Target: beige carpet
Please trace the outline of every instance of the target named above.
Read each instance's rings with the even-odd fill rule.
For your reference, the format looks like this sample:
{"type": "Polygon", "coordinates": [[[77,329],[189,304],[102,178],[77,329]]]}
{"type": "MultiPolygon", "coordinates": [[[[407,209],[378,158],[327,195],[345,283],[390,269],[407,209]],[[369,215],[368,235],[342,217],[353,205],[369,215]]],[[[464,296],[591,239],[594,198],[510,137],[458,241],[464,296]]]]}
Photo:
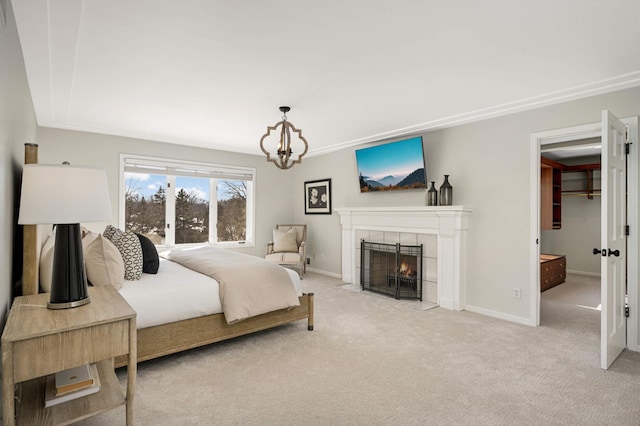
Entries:
{"type": "MultiPolygon", "coordinates": [[[[136,397],[136,424],[143,425],[442,425],[640,425],[640,353],[625,351],[608,372],[599,368],[599,312],[547,297],[542,300],[542,327],[533,328],[466,312],[454,312],[439,308],[422,311],[387,297],[345,290],[340,281],[309,272],[304,279],[305,288],[316,293],[316,331],[308,332],[303,322],[140,364],[136,397]]],[[[81,423],[87,425],[124,424],[124,408],[119,408],[81,423]]]]}

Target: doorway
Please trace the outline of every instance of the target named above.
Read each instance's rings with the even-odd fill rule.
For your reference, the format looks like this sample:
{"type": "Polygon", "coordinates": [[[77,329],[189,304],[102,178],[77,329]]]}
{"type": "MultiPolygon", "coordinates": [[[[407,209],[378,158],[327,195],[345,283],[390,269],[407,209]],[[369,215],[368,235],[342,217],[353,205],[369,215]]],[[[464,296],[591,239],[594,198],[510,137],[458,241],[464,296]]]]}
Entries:
{"type": "MultiPolygon", "coordinates": [[[[602,121],[585,125],[531,134],[530,154],[531,162],[531,195],[530,234],[531,238],[530,263],[530,289],[531,293],[530,304],[530,324],[536,326],[540,325],[540,186],[541,148],[547,145],[572,142],[600,137],[602,133],[602,121]]],[[[628,194],[627,204],[628,214],[627,224],[633,229],[639,230],[638,225],[638,190],[639,186],[638,173],[638,117],[633,117],[622,121],[628,126],[630,143],[636,149],[631,149],[628,159],[629,163],[627,170],[629,186],[632,190],[628,194]]],[[[627,258],[633,260],[628,263],[627,278],[627,289],[628,299],[631,306],[638,307],[640,300],[638,293],[638,232],[628,235],[628,248],[625,253],[627,258]]],[[[626,345],[630,350],[640,351],[640,346],[639,322],[637,309],[632,308],[626,321],[627,327],[626,345]]]]}
{"type": "MultiPolygon", "coordinates": [[[[580,330],[597,338],[600,332],[600,283],[601,267],[600,256],[594,256],[589,248],[600,247],[601,203],[601,137],[541,145],[542,181],[542,189],[545,190],[545,174],[551,174],[550,164],[555,167],[554,171],[559,181],[559,196],[560,205],[552,208],[561,210],[561,217],[548,221],[541,219],[540,247],[542,267],[549,269],[553,266],[545,259],[562,256],[563,271],[562,278],[550,282],[544,275],[540,278],[545,282],[541,289],[540,321],[544,326],[560,327],[571,333],[573,326],[576,332],[580,330]]],[[[545,195],[540,202],[545,203],[545,195]]]]}

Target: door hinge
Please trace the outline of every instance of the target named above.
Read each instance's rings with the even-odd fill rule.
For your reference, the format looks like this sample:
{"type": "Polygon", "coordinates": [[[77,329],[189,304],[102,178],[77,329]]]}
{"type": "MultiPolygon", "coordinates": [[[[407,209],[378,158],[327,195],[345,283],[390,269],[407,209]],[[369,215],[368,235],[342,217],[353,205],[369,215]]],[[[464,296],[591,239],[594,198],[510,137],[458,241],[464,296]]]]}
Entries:
{"type": "Polygon", "coordinates": [[[630,314],[630,308],[628,304],[629,303],[625,303],[625,317],[628,318],[629,318],[630,314]]]}
{"type": "Polygon", "coordinates": [[[631,143],[627,142],[626,144],[625,142],[625,153],[627,156],[630,152],[630,147],[631,143]]]}
{"type": "Polygon", "coordinates": [[[625,140],[626,142],[630,142],[629,137],[629,126],[627,126],[629,125],[625,126],[625,140]]]}
{"type": "Polygon", "coordinates": [[[630,235],[630,227],[631,226],[627,225],[625,227],[625,235],[628,236],[630,235]]]}

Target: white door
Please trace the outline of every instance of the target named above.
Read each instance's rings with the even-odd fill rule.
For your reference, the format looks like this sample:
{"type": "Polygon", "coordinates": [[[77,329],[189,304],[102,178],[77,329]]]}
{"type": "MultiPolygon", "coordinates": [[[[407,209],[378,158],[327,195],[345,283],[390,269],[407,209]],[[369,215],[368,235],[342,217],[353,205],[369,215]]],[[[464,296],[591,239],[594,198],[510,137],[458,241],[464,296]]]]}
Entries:
{"type": "Polygon", "coordinates": [[[606,109],[602,113],[602,138],[601,179],[602,184],[601,211],[601,309],[601,368],[608,369],[626,346],[625,292],[626,288],[626,197],[626,146],[625,125],[606,109]]]}

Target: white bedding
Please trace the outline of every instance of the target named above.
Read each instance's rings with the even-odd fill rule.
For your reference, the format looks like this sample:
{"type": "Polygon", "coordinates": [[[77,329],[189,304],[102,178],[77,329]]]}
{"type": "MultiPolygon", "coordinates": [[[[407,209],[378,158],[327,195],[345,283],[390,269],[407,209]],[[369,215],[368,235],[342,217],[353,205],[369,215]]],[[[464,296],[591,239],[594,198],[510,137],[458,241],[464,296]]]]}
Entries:
{"type": "MultiPolygon", "coordinates": [[[[160,258],[160,266],[158,274],[142,274],[142,279],[135,281],[125,281],[120,293],[137,313],[137,328],[144,328],[211,314],[222,313],[222,309],[219,297],[219,286],[217,281],[207,276],[191,270],[168,260],[160,258]]],[[[302,295],[302,284],[297,272],[287,269],[299,297],[302,295]]]]}

